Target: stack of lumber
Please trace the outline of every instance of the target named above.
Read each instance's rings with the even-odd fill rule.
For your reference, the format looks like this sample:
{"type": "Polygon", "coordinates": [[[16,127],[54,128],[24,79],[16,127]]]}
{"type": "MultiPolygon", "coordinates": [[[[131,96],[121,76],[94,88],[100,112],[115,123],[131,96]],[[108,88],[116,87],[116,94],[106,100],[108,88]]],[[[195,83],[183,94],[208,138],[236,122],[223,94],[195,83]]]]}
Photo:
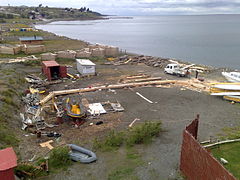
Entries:
{"type": "Polygon", "coordinates": [[[210,89],[210,94],[214,96],[223,96],[224,99],[236,102],[240,102],[240,83],[216,83],[215,85],[214,83],[210,89]]]}

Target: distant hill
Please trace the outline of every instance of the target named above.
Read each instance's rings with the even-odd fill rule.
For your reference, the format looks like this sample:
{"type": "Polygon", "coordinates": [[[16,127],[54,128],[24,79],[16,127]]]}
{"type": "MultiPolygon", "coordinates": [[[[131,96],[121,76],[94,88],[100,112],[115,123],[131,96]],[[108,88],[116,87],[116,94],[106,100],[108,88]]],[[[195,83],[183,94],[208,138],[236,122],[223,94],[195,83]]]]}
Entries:
{"type": "Polygon", "coordinates": [[[57,8],[53,7],[43,6],[41,4],[37,7],[19,6],[0,6],[0,18],[10,19],[11,18],[16,17],[40,20],[43,19],[78,19],[95,18],[103,16],[103,15],[97,12],[95,12],[86,7],[76,8],[57,8]]]}

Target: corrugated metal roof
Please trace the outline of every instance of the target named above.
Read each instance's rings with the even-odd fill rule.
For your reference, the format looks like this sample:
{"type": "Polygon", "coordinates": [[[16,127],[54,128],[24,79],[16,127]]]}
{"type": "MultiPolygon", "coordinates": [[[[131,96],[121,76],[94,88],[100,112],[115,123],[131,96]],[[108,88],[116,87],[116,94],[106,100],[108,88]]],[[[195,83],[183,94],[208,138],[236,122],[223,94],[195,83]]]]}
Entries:
{"type": "Polygon", "coordinates": [[[31,37],[20,37],[19,40],[22,41],[31,41],[38,40],[42,40],[44,39],[40,36],[33,36],[31,37]]]}
{"type": "Polygon", "coordinates": [[[61,66],[55,61],[42,61],[43,64],[48,67],[61,66]]]}
{"type": "Polygon", "coordinates": [[[97,64],[95,64],[91,61],[88,59],[76,59],[77,63],[81,64],[82,65],[94,66],[93,65],[95,66],[97,64]]]}
{"type": "Polygon", "coordinates": [[[0,150],[0,171],[4,171],[5,170],[10,169],[17,166],[17,158],[15,153],[13,149],[14,148],[9,147],[11,148],[5,148],[7,149],[0,150]]]}

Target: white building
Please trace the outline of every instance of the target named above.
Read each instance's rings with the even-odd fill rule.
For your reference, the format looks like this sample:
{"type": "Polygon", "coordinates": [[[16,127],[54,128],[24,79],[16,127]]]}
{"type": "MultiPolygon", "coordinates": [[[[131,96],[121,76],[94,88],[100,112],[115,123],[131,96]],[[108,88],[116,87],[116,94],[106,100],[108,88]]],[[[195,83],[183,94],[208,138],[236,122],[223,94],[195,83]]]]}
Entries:
{"type": "Polygon", "coordinates": [[[77,64],[77,68],[78,72],[82,75],[95,75],[95,68],[96,64],[95,64],[89,60],[87,59],[76,59],[77,64]]]}

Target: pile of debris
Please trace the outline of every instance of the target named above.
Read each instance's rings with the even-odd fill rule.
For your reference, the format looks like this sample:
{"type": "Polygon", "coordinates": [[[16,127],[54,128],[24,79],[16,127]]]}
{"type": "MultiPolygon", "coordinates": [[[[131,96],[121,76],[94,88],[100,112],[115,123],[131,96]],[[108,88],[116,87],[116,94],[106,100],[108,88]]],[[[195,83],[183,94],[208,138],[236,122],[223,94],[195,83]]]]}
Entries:
{"type": "Polygon", "coordinates": [[[30,56],[24,57],[17,57],[16,59],[12,59],[2,60],[1,59],[0,64],[4,63],[3,64],[21,63],[21,62],[30,61],[37,61],[35,62],[39,61],[39,58],[35,57],[37,56],[31,55],[30,56]]]}
{"type": "Polygon", "coordinates": [[[147,65],[147,66],[158,67],[162,68],[166,66],[169,62],[170,59],[157,57],[149,56],[140,55],[136,56],[132,56],[124,55],[125,56],[118,57],[115,62],[112,63],[115,65],[121,65],[130,63],[132,64],[139,63],[143,63],[147,65]]]}
{"type": "Polygon", "coordinates": [[[0,54],[13,54],[11,55],[20,54],[18,53],[22,52],[26,54],[41,53],[46,51],[46,47],[43,45],[27,45],[23,44],[25,45],[19,44],[15,45],[5,44],[1,44],[0,47],[0,54]]]}
{"type": "Polygon", "coordinates": [[[112,46],[108,46],[97,44],[93,45],[90,45],[86,48],[85,48],[78,50],[70,50],[60,51],[56,52],[58,58],[66,58],[70,59],[81,58],[98,57],[110,56],[115,57],[119,55],[119,48],[117,47],[112,46]]]}

